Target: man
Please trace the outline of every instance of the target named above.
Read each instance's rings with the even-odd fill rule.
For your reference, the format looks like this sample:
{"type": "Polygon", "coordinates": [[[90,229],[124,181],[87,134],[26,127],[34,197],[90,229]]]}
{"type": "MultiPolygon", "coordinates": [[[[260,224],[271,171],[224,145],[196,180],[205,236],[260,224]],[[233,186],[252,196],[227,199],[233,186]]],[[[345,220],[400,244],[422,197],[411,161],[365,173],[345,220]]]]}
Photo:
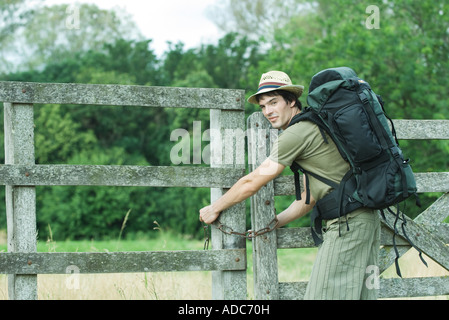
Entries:
{"type": "MultiPolygon", "coordinates": [[[[292,118],[301,111],[301,104],[298,99],[302,94],[304,86],[293,85],[288,75],[279,71],[271,71],[262,75],[257,92],[247,100],[251,103],[258,104],[264,115],[270,122],[274,128],[283,130],[274,144],[269,157],[255,170],[239,180],[231,189],[215,202],[200,210],[200,220],[208,224],[216,220],[222,211],[252,196],[264,185],[278,176],[284,169],[295,161],[304,169],[338,183],[349,169],[349,165],[342,157],[330,137],[324,140],[321,132],[315,124],[307,121],[302,121],[289,127],[292,118]]],[[[375,299],[377,293],[373,285],[366,285],[367,278],[373,275],[366,272],[369,266],[376,266],[378,258],[380,226],[378,215],[372,210],[361,208],[350,213],[341,219],[325,221],[324,241],[320,246],[304,299],[375,299]]],[[[311,176],[309,180],[310,192],[310,203],[306,204],[306,192],[302,193],[301,200],[297,200],[277,216],[280,227],[307,214],[317,201],[333,190],[331,187],[311,176]]]]}

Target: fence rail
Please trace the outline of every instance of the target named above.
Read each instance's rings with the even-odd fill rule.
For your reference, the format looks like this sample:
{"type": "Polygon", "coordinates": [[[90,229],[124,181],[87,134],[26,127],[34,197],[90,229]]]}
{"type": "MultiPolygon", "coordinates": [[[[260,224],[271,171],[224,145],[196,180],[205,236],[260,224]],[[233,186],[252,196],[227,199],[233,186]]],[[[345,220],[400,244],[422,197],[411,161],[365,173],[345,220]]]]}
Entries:
{"type": "MultiPolygon", "coordinates": [[[[429,172],[425,173],[414,173],[417,185],[418,193],[433,192],[447,192],[449,189],[449,172],[429,172]]],[[[295,190],[293,177],[287,176],[282,176],[275,179],[274,184],[274,192],[276,196],[281,195],[294,195],[295,190]]]]}
{"type": "Polygon", "coordinates": [[[64,185],[79,186],[95,185],[100,186],[135,186],[158,187],[195,187],[218,188],[230,188],[244,173],[244,169],[198,167],[188,167],[160,166],[156,167],[142,166],[121,166],[99,165],[0,165],[0,185],[31,186],[49,185],[50,186],[60,186],[64,185]]]}
{"type": "Polygon", "coordinates": [[[449,139],[449,120],[399,120],[395,119],[393,121],[397,134],[397,139],[410,140],[445,140],[449,139]]]}
{"type": "MultiPolygon", "coordinates": [[[[419,297],[431,296],[448,295],[449,291],[449,282],[447,281],[447,277],[420,277],[416,278],[407,278],[399,279],[395,278],[387,279],[380,279],[380,285],[381,289],[379,292],[379,298],[396,298],[419,297]]],[[[280,299],[285,300],[296,300],[303,299],[307,285],[307,281],[302,281],[298,282],[283,282],[279,284],[280,288],[280,299]]]]}
{"type": "Polygon", "coordinates": [[[204,270],[219,271],[246,270],[246,249],[228,249],[226,250],[216,250],[160,251],[136,252],[87,252],[65,253],[50,252],[28,253],[3,253],[0,262],[0,273],[9,274],[35,275],[40,274],[66,274],[71,267],[76,266],[76,271],[81,274],[96,273],[128,273],[174,271],[200,271],[204,270]]]}
{"type": "Polygon", "coordinates": [[[67,104],[121,106],[136,106],[170,108],[191,108],[233,110],[244,110],[244,91],[228,89],[159,87],[128,85],[77,84],[69,83],[52,83],[10,82],[0,81],[0,101],[24,104],[67,104]]]}

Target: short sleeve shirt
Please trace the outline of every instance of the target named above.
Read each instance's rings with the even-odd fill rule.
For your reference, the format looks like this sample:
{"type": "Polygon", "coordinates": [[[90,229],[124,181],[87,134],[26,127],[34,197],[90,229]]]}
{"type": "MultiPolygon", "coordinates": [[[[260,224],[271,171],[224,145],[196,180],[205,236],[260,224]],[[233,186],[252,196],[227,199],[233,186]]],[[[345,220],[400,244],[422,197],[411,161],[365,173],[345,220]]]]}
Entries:
{"type": "MultiPolygon", "coordinates": [[[[273,144],[269,158],[273,161],[281,164],[285,166],[291,166],[294,160],[304,169],[335,182],[339,183],[350,167],[348,163],[342,158],[335,144],[328,135],[325,141],[319,128],[314,124],[308,121],[303,121],[289,127],[280,134],[277,140],[273,144]]],[[[310,190],[312,195],[317,202],[333,189],[329,186],[311,176],[309,176],[310,190]]]]}

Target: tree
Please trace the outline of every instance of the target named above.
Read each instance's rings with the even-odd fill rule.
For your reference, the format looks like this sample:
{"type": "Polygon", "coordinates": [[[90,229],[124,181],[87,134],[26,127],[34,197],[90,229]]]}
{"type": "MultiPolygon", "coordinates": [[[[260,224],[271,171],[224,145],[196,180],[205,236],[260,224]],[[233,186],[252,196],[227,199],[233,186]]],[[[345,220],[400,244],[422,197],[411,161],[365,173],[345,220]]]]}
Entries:
{"type": "Polygon", "coordinates": [[[228,33],[234,32],[246,35],[249,39],[261,41],[270,44],[277,30],[282,28],[287,25],[291,18],[301,13],[310,9],[314,4],[313,2],[301,0],[227,0],[215,5],[209,9],[208,14],[220,29],[228,33]]]}
{"type": "MultiPolygon", "coordinates": [[[[95,5],[86,4],[43,6],[39,3],[34,10],[28,12],[27,17],[33,16],[27,19],[14,18],[14,22],[9,23],[10,28],[9,46],[14,48],[14,52],[21,61],[14,61],[19,70],[42,68],[49,61],[56,62],[61,61],[76,52],[91,50],[99,50],[104,47],[104,43],[112,43],[122,38],[141,40],[142,36],[134,23],[124,11],[104,10],[100,9],[95,5]]],[[[30,0],[10,0],[15,4],[8,6],[8,10],[15,10],[17,5],[30,2],[30,0]]]]}
{"type": "MultiPolygon", "coordinates": [[[[387,113],[393,118],[426,119],[448,119],[447,103],[449,99],[447,91],[449,67],[449,21],[447,17],[449,5],[446,1],[383,1],[377,5],[379,14],[376,18],[366,3],[353,0],[344,0],[332,1],[320,0],[312,2],[314,8],[305,15],[294,16],[284,28],[277,30],[271,48],[252,76],[254,84],[262,72],[275,69],[284,70],[291,75],[293,82],[304,84],[307,92],[308,85],[312,76],[323,69],[340,66],[348,66],[354,69],[359,76],[369,82],[374,91],[382,96],[386,104],[387,113]],[[379,19],[378,28],[371,28],[374,18],[379,19]]],[[[405,153],[412,158],[414,171],[426,171],[445,170],[449,165],[447,143],[433,141],[417,142],[400,141],[405,153]],[[433,154],[432,161],[422,155],[433,154]]],[[[302,101],[306,102],[305,94],[302,101]]]]}
{"type": "Polygon", "coordinates": [[[43,0],[7,0],[0,3],[0,72],[10,72],[14,70],[14,66],[17,61],[13,61],[17,53],[18,48],[15,48],[15,36],[18,30],[26,26],[31,20],[35,12],[36,5],[43,0]]]}
{"type": "Polygon", "coordinates": [[[217,46],[211,45],[203,45],[199,53],[204,68],[213,79],[217,87],[222,88],[237,88],[246,89],[248,86],[247,79],[248,69],[252,66],[256,66],[261,58],[258,43],[236,33],[229,33],[220,39],[217,46]]]}
{"type": "Polygon", "coordinates": [[[63,163],[74,155],[82,150],[91,150],[98,141],[91,130],[83,131],[79,123],[75,122],[67,111],[67,107],[61,107],[61,105],[43,105],[41,106],[36,106],[35,111],[36,115],[35,120],[35,135],[36,163],[40,164],[57,163],[63,163]]]}

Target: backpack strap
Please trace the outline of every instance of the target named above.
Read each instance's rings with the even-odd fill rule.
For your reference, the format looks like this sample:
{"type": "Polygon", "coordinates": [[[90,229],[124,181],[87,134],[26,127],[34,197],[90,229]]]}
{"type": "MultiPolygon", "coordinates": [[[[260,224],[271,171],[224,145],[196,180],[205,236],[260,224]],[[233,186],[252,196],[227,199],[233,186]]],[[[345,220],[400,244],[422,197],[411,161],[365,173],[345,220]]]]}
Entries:
{"type": "Polygon", "coordinates": [[[323,220],[329,220],[341,217],[363,206],[363,204],[355,200],[351,200],[351,188],[353,188],[355,178],[351,169],[344,176],[339,184],[305,169],[295,162],[290,167],[294,174],[296,200],[301,200],[301,195],[299,173],[300,170],[305,176],[306,184],[305,188],[306,192],[306,204],[310,204],[310,196],[309,175],[326,184],[332,187],[334,190],[324,197],[316,202],[310,217],[311,221],[311,228],[312,236],[316,245],[322,243],[321,235],[322,223],[323,220]]]}
{"type": "Polygon", "coordinates": [[[306,170],[299,165],[299,164],[294,161],[290,167],[294,174],[296,200],[301,200],[301,192],[299,175],[299,171],[301,171],[304,175],[306,180],[306,184],[305,188],[306,192],[306,204],[310,204],[310,196],[309,175],[310,175],[324,183],[334,188],[334,189],[338,189],[339,185],[336,183],[326,178],[320,176],[310,171],[306,170]]]}
{"type": "MultiPolygon", "coordinates": [[[[402,222],[401,227],[402,233],[405,238],[414,249],[418,251],[420,259],[427,268],[429,266],[422,255],[422,251],[416,246],[408,236],[405,228],[407,223],[406,219],[403,212],[401,213],[399,209],[399,204],[396,204],[395,208],[397,209],[395,213],[389,206],[385,209],[395,216],[395,220],[393,226],[394,233],[393,234],[393,247],[396,255],[395,262],[395,266],[397,275],[402,278],[398,261],[400,257],[397,247],[396,242],[396,236],[400,233],[398,232],[397,223],[401,220],[402,222]],[[399,216],[402,215],[402,218],[399,216]]],[[[382,216],[385,222],[387,221],[384,213],[384,210],[380,210],[382,216]]]]}
{"type": "MultiPolygon", "coordinates": [[[[393,143],[374,112],[369,102],[367,95],[363,91],[365,88],[370,90],[369,85],[365,82],[362,84],[355,80],[353,80],[354,85],[357,93],[369,116],[370,122],[376,132],[378,137],[379,137],[382,148],[386,150],[389,149],[394,159],[397,163],[401,171],[401,176],[403,197],[407,198],[409,194],[408,193],[407,182],[405,173],[403,169],[399,148],[393,144],[393,143]]],[[[383,109],[382,103],[381,105],[382,109],[383,109]]]]}
{"type": "Polygon", "coordinates": [[[319,129],[325,143],[327,144],[329,143],[325,133],[328,129],[318,115],[309,107],[305,107],[302,111],[302,112],[294,116],[291,120],[288,126],[290,126],[302,121],[306,120],[311,122],[317,125],[319,129]]]}
{"type": "Polygon", "coordinates": [[[399,145],[399,141],[398,141],[396,132],[394,124],[392,120],[388,115],[385,110],[384,106],[384,102],[381,96],[376,94],[377,99],[379,103],[386,118],[389,120],[391,127],[392,134],[394,138],[397,145],[399,145]]]}
{"type": "Polygon", "coordinates": [[[299,172],[300,171],[305,175],[306,183],[305,187],[306,191],[306,204],[310,204],[310,192],[309,179],[307,173],[306,174],[307,171],[302,168],[299,164],[294,161],[290,167],[294,174],[295,190],[296,201],[297,200],[301,200],[301,185],[300,181],[299,172]]]}

